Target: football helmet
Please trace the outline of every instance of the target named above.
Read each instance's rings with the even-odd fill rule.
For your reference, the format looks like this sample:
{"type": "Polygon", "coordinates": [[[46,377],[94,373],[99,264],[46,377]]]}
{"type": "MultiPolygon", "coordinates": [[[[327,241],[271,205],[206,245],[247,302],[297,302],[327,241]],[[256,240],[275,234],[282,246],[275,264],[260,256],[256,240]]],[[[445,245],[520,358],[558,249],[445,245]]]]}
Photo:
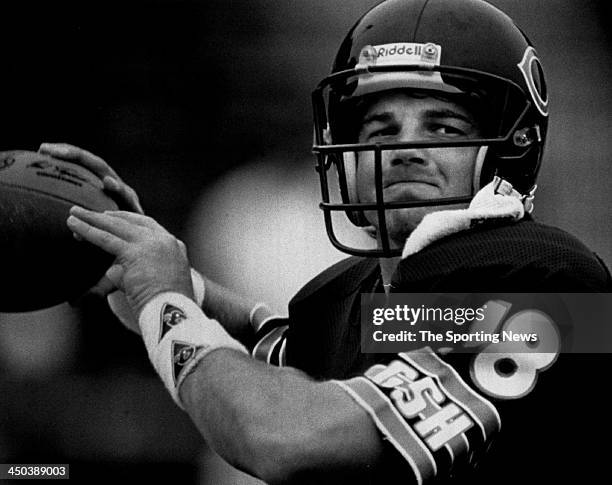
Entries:
{"type": "Polygon", "coordinates": [[[477,191],[497,176],[508,181],[524,198],[526,207],[530,206],[542,157],[548,126],[548,98],[543,69],[534,47],[526,36],[505,13],[482,0],[386,0],[373,8],[358,20],[341,44],[330,74],[313,91],[314,125],[314,151],[321,183],[323,209],[328,236],[335,247],[350,254],[362,256],[394,256],[401,253],[401,248],[392,248],[389,240],[385,212],[396,209],[469,203],[477,191]],[[417,140],[406,143],[358,143],[360,101],[371,94],[394,89],[411,89],[474,100],[483,126],[479,138],[444,140],[417,140]],[[382,156],[385,150],[438,147],[479,146],[471,194],[454,198],[385,202],[383,189],[382,156]],[[359,249],[341,241],[335,228],[335,215],[345,213],[352,224],[373,229],[365,216],[366,210],[378,218],[377,236],[379,243],[376,249],[359,249]],[[359,152],[373,152],[376,203],[361,203],[356,188],[356,169],[359,152]]]}

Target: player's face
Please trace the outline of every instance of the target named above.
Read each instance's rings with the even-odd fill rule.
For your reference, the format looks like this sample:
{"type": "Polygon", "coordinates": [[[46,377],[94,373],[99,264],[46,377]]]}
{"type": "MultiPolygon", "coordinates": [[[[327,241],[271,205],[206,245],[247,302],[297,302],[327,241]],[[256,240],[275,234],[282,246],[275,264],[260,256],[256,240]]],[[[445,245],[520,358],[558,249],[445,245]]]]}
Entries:
{"type": "MultiPolygon", "coordinates": [[[[417,94],[406,91],[393,91],[375,96],[365,108],[359,135],[359,143],[386,143],[420,141],[449,141],[480,136],[476,121],[467,108],[446,98],[430,97],[421,92],[417,94]]],[[[382,160],[384,202],[400,202],[472,195],[472,183],[478,147],[462,147],[458,148],[420,148],[383,151],[382,160]]],[[[456,206],[437,207],[392,210],[386,211],[387,227],[394,246],[399,247],[427,213],[439,210],[460,208],[456,206]]],[[[374,177],[374,155],[370,152],[358,153],[357,168],[357,189],[360,202],[369,203],[376,201],[374,177]]],[[[373,213],[365,213],[369,221],[377,228],[377,216],[373,213]]]]}

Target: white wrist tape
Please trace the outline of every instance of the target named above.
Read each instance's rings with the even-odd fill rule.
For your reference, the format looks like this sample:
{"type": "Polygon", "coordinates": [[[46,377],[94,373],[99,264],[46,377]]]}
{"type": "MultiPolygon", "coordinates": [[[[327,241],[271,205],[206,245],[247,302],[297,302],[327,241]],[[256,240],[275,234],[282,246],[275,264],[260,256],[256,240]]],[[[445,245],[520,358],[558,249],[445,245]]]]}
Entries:
{"type": "Polygon", "coordinates": [[[182,408],[179,395],[179,389],[186,376],[191,372],[202,359],[212,351],[221,348],[235,349],[248,355],[246,348],[239,342],[231,337],[217,321],[208,318],[194,301],[179,293],[167,292],[156,296],[146,304],[141,313],[138,322],[149,357],[154,367],[177,404],[182,408]]]}
{"type": "MultiPolygon", "coordinates": [[[[107,295],[107,300],[110,308],[117,318],[129,329],[137,333],[138,324],[124,293],[120,290],[117,290],[107,295]]],[[[204,300],[205,292],[205,286],[203,277],[195,269],[191,268],[191,277],[195,300],[198,306],[201,307],[204,300]]]]}

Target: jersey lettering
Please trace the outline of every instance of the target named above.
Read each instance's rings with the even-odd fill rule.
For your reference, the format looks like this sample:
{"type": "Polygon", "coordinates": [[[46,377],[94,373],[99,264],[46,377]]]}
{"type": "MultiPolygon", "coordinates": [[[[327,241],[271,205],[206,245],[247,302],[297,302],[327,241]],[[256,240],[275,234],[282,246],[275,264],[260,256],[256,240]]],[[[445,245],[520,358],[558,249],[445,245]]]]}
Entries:
{"type": "Polygon", "coordinates": [[[456,437],[463,433],[473,425],[472,421],[455,403],[445,403],[447,399],[434,380],[430,377],[419,377],[418,371],[405,362],[396,360],[388,366],[377,365],[367,371],[365,375],[380,387],[392,390],[389,395],[399,412],[408,419],[416,419],[414,429],[425,442],[431,450],[436,451],[456,437]]]}

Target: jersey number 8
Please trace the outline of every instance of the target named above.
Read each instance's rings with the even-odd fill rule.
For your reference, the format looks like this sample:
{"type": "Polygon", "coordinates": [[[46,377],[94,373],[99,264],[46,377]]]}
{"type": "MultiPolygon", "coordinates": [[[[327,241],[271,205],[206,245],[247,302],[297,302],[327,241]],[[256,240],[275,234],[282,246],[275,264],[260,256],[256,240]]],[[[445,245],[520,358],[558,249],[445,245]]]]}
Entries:
{"type": "MultiPolygon", "coordinates": [[[[473,382],[484,392],[493,397],[501,399],[514,399],[522,397],[529,393],[535,386],[539,372],[546,370],[556,361],[560,348],[560,338],[556,326],[549,316],[537,310],[523,310],[511,316],[503,325],[500,330],[500,342],[490,344],[477,354],[472,362],[470,371],[473,382]],[[523,336],[537,334],[537,340],[529,341],[523,336]]],[[[494,318],[485,319],[497,327],[512,305],[506,302],[490,301],[487,305],[487,313],[494,318]]]]}

